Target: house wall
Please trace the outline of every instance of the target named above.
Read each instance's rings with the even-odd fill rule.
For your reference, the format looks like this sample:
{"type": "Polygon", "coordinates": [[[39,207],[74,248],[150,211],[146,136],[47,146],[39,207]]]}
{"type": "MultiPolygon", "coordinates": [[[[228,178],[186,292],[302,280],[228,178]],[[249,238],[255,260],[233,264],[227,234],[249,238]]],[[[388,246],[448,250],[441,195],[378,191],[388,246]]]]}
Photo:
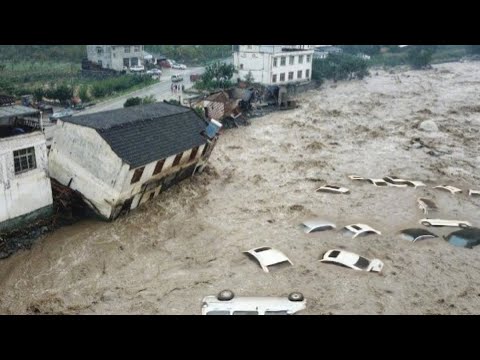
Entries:
{"type": "MultiPolygon", "coordinates": [[[[155,175],[153,173],[158,161],[147,164],[139,181],[132,185],[131,181],[136,169],[131,168],[124,180],[122,192],[120,198],[122,203],[129,199],[133,199],[130,209],[134,209],[145,202],[149,200],[152,194],[155,199],[164,188],[164,180],[192,166],[199,167],[204,166],[208,160],[209,154],[201,157],[206,144],[199,146],[197,154],[191,161],[190,158],[193,149],[186,150],[183,154],[179,164],[173,167],[173,163],[177,155],[172,155],[166,159],[161,172],[155,175]]],[[[119,205],[116,212],[120,210],[120,205],[119,205]]]]}
{"type": "Polygon", "coordinates": [[[129,58],[129,66],[132,66],[131,59],[137,57],[139,65],[144,65],[144,60],[143,45],[87,45],[87,56],[89,61],[96,63],[100,60],[102,61],[102,67],[120,71],[124,70],[124,58],[129,58]],[[102,54],[98,54],[97,48],[102,50],[102,54]],[[125,51],[129,49],[129,52],[125,51]]]}
{"type": "Polygon", "coordinates": [[[314,50],[303,45],[295,45],[299,47],[305,46],[306,50],[292,51],[281,51],[286,45],[265,45],[259,46],[241,45],[238,52],[234,52],[234,65],[238,73],[239,79],[244,79],[251,70],[255,82],[267,85],[278,84],[282,85],[291,83],[308,82],[311,78],[313,54],[314,50]],[[290,56],[294,56],[294,63],[290,65],[290,56]],[[281,65],[281,57],[285,57],[285,65],[281,65]],[[281,74],[285,74],[285,81],[280,81],[281,74]],[[289,79],[289,72],[293,72],[293,79],[289,79]],[[303,63],[299,62],[299,56],[303,56],[303,63]],[[298,78],[298,71],[302,71],[302,77],[298,78]],[[277,58],[277,66],[274,66],[274,59],[277,58]],[[273,75],[276,75],[276,82],[273,81],[273,75]],[[307,78],[306,75],[307,69],[309,73],[307,78]],[[306,60],[309,55],[309,61],[306,60]]]}
{"type": "Polygon", "coordinates": [[[33,221],[42,216],[48,216],[51,212],[53,202],[51,186],[50,180],[47,173],[48,165],[46,142],[44,134],[40,132],[35,132],[27,134],[9,137],[0,139],[0,231],[9,230],[14,227],[22,226],[22,219],[25,221],[33,221]],[[24,149],[34,146],[35,152],[36,168],[16,175],[14,164],[14,151],[24,149]]]}
{"type": "Polygon", "coordinates": [[[112,151],[110,147],[94,129],[73,124],[59,120],[56,126],[56,131],[49,154],[49,170],[50,176],[62,184],[80,192],[100,215],[108,219],[111,215],[112,211],[120,197],[121,188],[129,167],[112,151]]]}

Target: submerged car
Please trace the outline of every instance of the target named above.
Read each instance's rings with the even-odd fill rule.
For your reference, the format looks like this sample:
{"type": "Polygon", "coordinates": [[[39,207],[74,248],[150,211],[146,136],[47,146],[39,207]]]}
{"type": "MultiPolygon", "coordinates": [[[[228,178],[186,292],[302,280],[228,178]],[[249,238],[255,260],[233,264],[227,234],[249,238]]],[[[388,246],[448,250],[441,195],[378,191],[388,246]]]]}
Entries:
{"type": "Polygon", "coordinates": [[[327,263],[332,263],[350,268],[356,270],[362,271],[366,271],[381,272],[384,266],[383,262],[377,259],[370,260],[351,252],[341,250],[333,249],[335,250],[330,250],[325,253],[320,261],[327,263]]]}
{"type": "Polygon", "coordinates": [[[475,246],[480,245],[480,229],[476,228],[467,228],[469,229],[464,229],[453,232],[447,236],[443,236],[449,243],[455,246],[467,248],[471,249],[475,246]]]}
{"type": "Polygon", "coordinates": [[[255,258],[258,262],[263,270],[268,273],[269,271],[268,267],[276,265],[288,263],[293,266],[293,263],[283,253],[278,250],[268,247],[258,247],[260,248],[255,248],[248,251],[244,251],[244,253],[248,254],[255,258]]]}
{"type": "Polygon", "coordinates": [[[337,228],[335,224],[331,222],[319,219],[311,219],[305,221],[300,225],[302,229],[306,233],[312,233],[317,232],[334,229],[337,228]]]}
{"type": "Polygon", "coordinates": [[[469,196],[480,196],[480,191],[470,189],[469,192],[469,196]]]}
{"type": "Polygon", "coordinates": [[[432,200],[425,198],[418,198],[417,201],[418,205],[421,210],[423,210],[424,214],[428,214],[429,211],[438,211],[439,209],[436,203],[432,200]]]}
{"type": "Polygon", "coordinates": [[[452,194],[461,193],[462,191],[463,190],[449,185],[438,185],[440,186],[436,186],[432,188],[437,189],[448,191],[452,194]]]}
{"type": "Polygon", "coordinates": [[[349,189],[342,187],[335,186],[331,185],[325,185],[316,189],[316,192],[326,192],[340,194],[347,194],[350,192],[349,189]]]}
{"type": "Polygon", "coordinates": [[[398,186],[403,187],[405,186],[417,188],[417,187],[426,186],[423,182],[419,181],[415,181],[402,179],[394,176],[387,176],[383,179],[393,186],[398,186]]]}
{"type": "Polygon", "coordinates": [[[358,236],[370,234],[374,233],[380,235],[381,235],[381,232],[376,230],[368,225],[364,224],[352,224],[344,227],[344,229],[354,233],[354,236],[351,238],[355,238],[358,236]]]}
{"type": "Polygon", "coordinates": [[[306,301],[302,293],[296,292],[289,294],[288,297],[236,297],[232,291],[228,290],[224,290],[216,296],[206,296],[202,301],[202,315],[292,315],[306,308],[306,301]]]}
{"type": "Polygon", "coordinates": [[[403,230],[400,233],[404,239],[414,242],[421,240],[432,238],[438,238],[438,236],[434,234],[427,230],[419,228],[411,228],[403,230]]]}
{"type": "Polygon", "coordinates": [[[467,221],[457,220],[432,219],[431,219],[425,218],[427,219],[422,219],[418,222],[425,226],[446,227],[458,227],[467,228],[472,227],[471,223],[467,221]]]}

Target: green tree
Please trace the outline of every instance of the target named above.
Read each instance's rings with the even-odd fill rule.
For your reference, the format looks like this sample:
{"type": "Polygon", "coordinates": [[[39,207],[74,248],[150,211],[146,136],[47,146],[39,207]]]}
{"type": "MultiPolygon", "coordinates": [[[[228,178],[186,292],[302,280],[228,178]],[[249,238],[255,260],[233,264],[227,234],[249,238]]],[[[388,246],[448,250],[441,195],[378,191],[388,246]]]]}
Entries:
{"type": "Polygon", "coordinates": [[[222,89],[230,87],[233,85],[231,79],[233,76],[235,69],[234,65],[216,62],[206,67],[205,71],[201,79],[194,85],[198,89],[212,90],[221,88],[222,89]]]}
{"type": "Polygon", "coordinates": [[[79,89],[79,96],[83,103],[88,102],[92,100],[88,90],[89,90],[87,85],[82,85],[79,89]]]}
{"type": "Polygon", "coordinates": [[[156,103],[156,100],[154,95],[150,95],[145,97],[142,99],[142,104],[146,105],[147,104],[151,104],[156,103]]]}
{"type": "Polygon", "coordinates": [[[42,87],[38,87],[33,90],[33,95],[36,101],[42,101],[44,96],[45,96],[45,92],[43,88],[42,87]]]}
{"type": "Polygon", "coordinates": [[[253,84],[254,83],[254,79],[253,75],[251,71],[249,71],[245,77],[245,82],[249,85],[253,84]]]}
{"type": "Polygon", "coordinates": [[[407,56],[407,63],[414,69],[423,69],[428,67],[431,63],[433,54],[435,50],[435,47],[430,46],[412,46],[409,50],[407,56]]]}
{"type": "Polygon", "coordinates": [[[133,98],[128,98],[124,104],[124,108],[128,107],[135,106],[142,104],[142,99],[139,97],[131,97],[133,98]]]}

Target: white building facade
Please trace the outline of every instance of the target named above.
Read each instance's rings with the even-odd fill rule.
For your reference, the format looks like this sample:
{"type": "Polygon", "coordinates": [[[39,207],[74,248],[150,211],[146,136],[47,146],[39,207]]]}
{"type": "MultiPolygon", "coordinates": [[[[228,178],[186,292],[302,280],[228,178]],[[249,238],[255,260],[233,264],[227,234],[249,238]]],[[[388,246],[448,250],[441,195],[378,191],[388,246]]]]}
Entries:
{"type": "Polygon", "coordinates": [[[119,71],[125,70],[134,66],[144,66],[144,45],[87,45],[87,56],[88,60],[104,68],[119,71]]]}
{"type": "Polygon", "coordinates": [[[17,135],[4,138],[0,138],[0,232],[7,231],[19,228],[40,218],[49,216],[52,212],[53,200],[50,179],[48,175],[48,160],[45,135],[40,131],[35,131],[27,134],[17,135]]]}
{"type": "Polygon", "coordinates": [[[284,85],[288,84],[309,82],[311,80],[313,53],[314,53],[313,46],[309,45],[235,45],[233,54],[235,70],[237,70],[239,79],[244,80],[251,73],[255,83],[259,83],[265,85],[284,85]]]}

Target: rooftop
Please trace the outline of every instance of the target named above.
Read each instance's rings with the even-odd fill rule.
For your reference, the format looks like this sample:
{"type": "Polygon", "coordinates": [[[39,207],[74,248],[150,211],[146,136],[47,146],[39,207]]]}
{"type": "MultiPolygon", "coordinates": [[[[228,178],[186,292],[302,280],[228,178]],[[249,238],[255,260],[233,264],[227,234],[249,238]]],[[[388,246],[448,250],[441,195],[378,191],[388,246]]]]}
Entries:
{"type": "Polygon", "coordinates": [[[0,119],[9,118],[17,116],[26,116],[37,115],[39,114],[39,110],[23,106],[18,105],[15,105],[11,106],[4,106],[0,107],[0,119]]]}
{"type": "Polygon", "coordinates": [[[133,168],[137,168],[147,164],[179,153],[203,144],[207,142],[206,138],[200,133],[206,129],[208,124],[191,109],[180,106],[171,105],[166,103],[154,103],[156,104],[143,105],[68,118],[62,121],[95,129],[99,134],[110,146],[115,153],[133,168]]]}

